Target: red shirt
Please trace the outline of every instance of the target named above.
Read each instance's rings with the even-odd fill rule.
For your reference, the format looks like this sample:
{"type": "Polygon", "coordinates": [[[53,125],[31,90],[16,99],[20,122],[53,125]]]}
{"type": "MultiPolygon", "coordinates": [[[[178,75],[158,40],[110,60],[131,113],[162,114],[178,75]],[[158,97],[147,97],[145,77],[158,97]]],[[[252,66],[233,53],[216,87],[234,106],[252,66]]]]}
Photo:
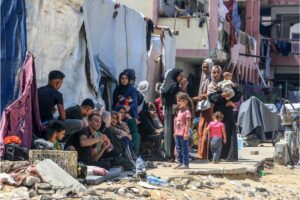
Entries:
{"type": "Polygon", "coordinates": [[[222,136],[222,132],[224,131],[224,124],[221,122],[217,122],[213,121],[209,123],[208,127],[210,131],[210,138],[215,137],[220,138],[221,140],[222,136]]]}
{"type": "Polygon", "coordinates": [[[162,100],[160,97],[156,99],[155,100],[155,105],[158,115],[159,118],[162,124],[164,123],[163,109],[162,100]]]}

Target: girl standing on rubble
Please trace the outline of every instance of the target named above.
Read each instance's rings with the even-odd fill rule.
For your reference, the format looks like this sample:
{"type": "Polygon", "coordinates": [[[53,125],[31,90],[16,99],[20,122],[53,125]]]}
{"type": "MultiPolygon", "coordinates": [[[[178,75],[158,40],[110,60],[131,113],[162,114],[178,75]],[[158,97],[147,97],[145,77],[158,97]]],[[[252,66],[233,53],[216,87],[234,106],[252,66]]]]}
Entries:
{"type": "Polygon", "coordinates": [[[181,92],[176,95],[177,100],[178,112],[175,118],[174,119],[174,132],[176,148],[179,163],[175,168],[181,169],[185,169],[189,168],[189,144],[190,130],[192,118],[193,107],[193,103],[189,97],[190,96],[186,93],[181,92]]]}

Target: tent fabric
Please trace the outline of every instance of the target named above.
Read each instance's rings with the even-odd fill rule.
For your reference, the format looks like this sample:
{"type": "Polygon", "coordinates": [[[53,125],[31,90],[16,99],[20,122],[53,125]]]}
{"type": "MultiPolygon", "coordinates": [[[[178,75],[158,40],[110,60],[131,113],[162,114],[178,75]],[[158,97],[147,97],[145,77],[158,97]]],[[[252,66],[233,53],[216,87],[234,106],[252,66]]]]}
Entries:
{"type": "MultiPolygon", "coordinates": [[[[41,128],[41,124],[39,114],[39,110],[37,96],[37,91],[35,75],[35,71],[33,63],[33,56],[30,54],[28,54],[25,61],[24,65],[21,69],[20,77],[20,90],[21,94],[20,97],[6,108],[3,113],[0,125],[0,144],[3,144],[3,141],[6,136],[10,136],[17,135],[21,140],[21,144],[28,148],[31,148],[32,136],[33,132],[38,136],[40,136],[41,128]]],[[[0,157],[4,155],[4,152],[0,152],[0,157]]]]}
{"type": "MultiPolygon", "coordinates": [[[[115,2],[110,0],[94,1],[96,0],[86,0],[83,5],[84,21],[87,38],[88,49],[90,54],[91,60],[95,58],[99,59],[107,68],[104,70],[109,71],[109,75],[113,75],[112,79],[118,80],[118,76],[125,68],[131,68],[135,70],[137,79],[136,83],[146,79],[147,73],[147,60],[148,58],[146,46],[146,22],[143,15],[136,11],[123,5],[115,9],[115,2]]],[[[99,71],[101,70],[96,68],[101,66],[97,65],[93,61],[91,64],[99,71]]]]}
{"type": "Polygon", "coordinates": [[[96,92],[98,89],[97,81],[101,75],[92,67],[86,66],[86,56],[87,50],[85,36],[83,25],[83,14],[81,8],[84,0],[73,0],[72,2],[64,1],[52,1],[26,0],[27,19],[28,48],[36,58],[37,85],[39,87],[47,84],[48,80],[48,73],[53,70],[60,70],[66,75],[63,86],[60,90],[64,97],[65,108],[77,104],[81,103],[84,98],[96,98],[95,90],[96,92]]]}
{"type": "Polygon", "coordinates": [[[2,112],[9,102],[13,102],[12,101],[17,98],[15,97],[18,92],[15,88],[15,84],[18,70],[22,65],[25,58],[27,48],[26,43],[26,37],[25,4],[25,0],[12,1],[2,0],[0,1],[1,11],[1,89],[0,98],[1,106],[0,111],[2,112]]]}
{"type": "Polygon", "coordinates": [[[254,131],[254,129],[256,133],[262,140],[266,140],[265,133],[266,132],[271,132],[281,130],[281,120],[279,115],[275,113],[273,113],[258,99],[254,97],[251,97],[251,98],[241,104],[241,106],[239,112],[237,124],[238,126],[241,130],[241,135],[244,137],[248,135],[254,131]]]}
{"type": "Polygon", "coordinates": [[[164,31],[163,34],[164,35],[163,42],[163,61],[164,71],[168,71],[170,69],[175,68],[176,52],[176,39],[174,35],[170,34],[170,31],[164,31]]]}

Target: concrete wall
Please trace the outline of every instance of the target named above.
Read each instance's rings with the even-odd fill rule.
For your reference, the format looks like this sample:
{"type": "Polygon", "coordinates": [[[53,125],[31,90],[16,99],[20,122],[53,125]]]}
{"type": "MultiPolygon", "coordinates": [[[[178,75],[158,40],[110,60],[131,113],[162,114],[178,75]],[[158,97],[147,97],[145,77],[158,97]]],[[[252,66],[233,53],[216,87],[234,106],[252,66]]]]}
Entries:
{"type": "Polygon", "coordinates": [[[153,19],[153,1],[155,0],[118,0],[118,2],[136,10],[139,12],[140,12],[146,17],[153,19]]]}
{"type": "Polygon", "coordinates": [[[188,76],[189,74],[193,74],[197,73],[195,71],[195,65],[182,61],[178,59],[176,59],[176,67],[177,67],[183,70],[183,74],[186,76],[188,76]]]}
{"type": "Polygon", "coordinates": [[[159,18],[158,24],[162,26],[167,26],[179,32],[179,35],[176,36],[176,43],[177,49],[208,49],[208,43],[207,28],[205,23],[203,27],[199,27],[199,19],[195,18],[191,18],[190,20],[189,29],[188,26],[188,19],[176,18],[176,22],[175,23],[175,18],[159,18]],[[174,29],[174,25],[175,25],[175,29],[174,29]]]}

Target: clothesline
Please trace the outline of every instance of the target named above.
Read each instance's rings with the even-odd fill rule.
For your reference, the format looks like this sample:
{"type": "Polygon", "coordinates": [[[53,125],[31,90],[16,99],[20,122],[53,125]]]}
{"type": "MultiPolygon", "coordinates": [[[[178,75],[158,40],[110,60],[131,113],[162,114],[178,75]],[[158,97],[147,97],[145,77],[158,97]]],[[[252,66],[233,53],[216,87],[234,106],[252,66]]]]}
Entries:
{"type": "Polygon", "coordinates": [[[290,39],[276,39],[264,37],[260,37],[259,39],[270,40],[283,41],[288,41],[292,43],[300,43],[300,40],[294,41],[293,41],[290,39]]]}

